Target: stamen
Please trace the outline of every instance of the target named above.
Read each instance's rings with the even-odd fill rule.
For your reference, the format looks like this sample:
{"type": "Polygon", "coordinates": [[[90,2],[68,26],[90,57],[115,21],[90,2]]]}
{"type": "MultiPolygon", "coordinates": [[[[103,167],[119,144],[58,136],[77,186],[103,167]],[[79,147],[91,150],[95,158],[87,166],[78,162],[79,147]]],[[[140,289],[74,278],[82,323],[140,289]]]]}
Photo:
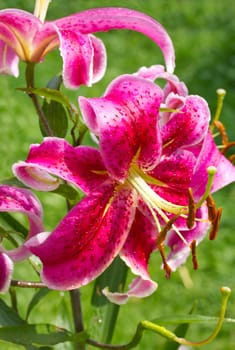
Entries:
{"type": "Polygon", "coordinates": [[[216,207],[215,202],[212,196],[210,195],[209,194],[206,200],[208,211],[208,217],[211,222],[213,222],[215,220],[216,214],[216,207]]]}
{"type": "Polygon", "coordinates": [[[188,191],[188,214],[186,222],[187,222],[187,226],[190,230],[194,225],[196,213],[196,207],[193,196],[192,189],[193,188],[189,188],[188,191]]]}
{"type": "Polygon", "coordinates": [[[212,166],[211,166],[207,168],[208,178],[207,184],[206,187],[205,192],[199,201],[197,202],[196,207],[196,208],[200,208],[201,206],[207,198],[211,191],[211,189],[215,175],[217,170],[216,167],[212,166]]]}
{"type": "Polygon", "coordinates": [[[166,278],[168,278],[169,280],[171,273],[171,269],[166,260],[164,249],[164,245],[162,244],[161,243],[158,247],[160,253],[162,258],[164,270],[165,270],[165,274],[166,278]]]}
{"type": "Polygon", "coordinates": [[[223,89],[217,89],[216,94],[217,92],[217,104],[215,114],[212,123],[210,127],[211,132],[213,131],[214,127],[214,122],[219,120],[221,113],[223,105],[223,101],[226,94],[226,91],[223,89]]]}
{"type": "Polygon", "coordinates": [[[172,227],[174,223],[179,216],[180,215],[176,215],[170,219],[169,220],[159,233],[157,239],[157,245],[159,245],[163,243],[165,239],[167,233],[172,227]]]}
{"type": "MultiPolygon", "coordinates": [[[[164,220],[166,224],[169,222],[169,218],[164,212],[163,210],[167,211],[168,213],[175,214],[177,217],[183,214],[188,212],[188,207],[184,206],[177,205],[170,202],[159,196],[146,182],[143,177],[145,176],[138,168],[133,165],[129,171],[129,175],[126,181],[134,188],[144,201],[150,210],[156,223],[158,231],[161,232],[161,228],[157,217],[154,211],[156,211],[159,216],[164,220]]],[[[184,242],[187,247],[188,243],[178,229],[172,224],[168,224],[173,226],[172,228],[180,238],[184,242]]]]}
{"type": "Polygon", "coordinates": [[[46,16],[49,4],[50,4],[51,0],[36,0],[34,12],[34,16],[38,18],[43,23],[44,23],[46,16]]]}
{"type": "Polygon", "coordinates": [[[209,234],[209,238],[210,240],[214,240],[216,237],[218,233],[220,222],[221,217],[222,213],[222,208],[218,208],[216,215],[216,216],[213,221],[212,224],[211,229],[209,234]]]}
{"type": "Polygon", "coordinates": [[[227,145],[229,141],[227,133],[225,127],[221,121],[216,120],[215,119],[214,124],[219,131],[219,135],[220,134],[223,146],[226,146],[227,145]]]}
{"type": "Polygon", "coordinates": [[[226,146],[223,147],[222,152],[224,155],[230,148],[235,146],[235,141],[230,141],[232,142],[228,142],[226,145],[226,146]]]}
{"type": "Polygon", "coordinates": [[[230,162],[233,163],[235,162],[235,155],[231,155],[229,158],[230,162]]]}
{"type": "Polygon", "coordinates": [[[192,261],[194,269],[197,270],[198,268],[198,264],[196,254],[196,240],[193,240],[190,245],[190,246],[192,253],[192,261]]]}

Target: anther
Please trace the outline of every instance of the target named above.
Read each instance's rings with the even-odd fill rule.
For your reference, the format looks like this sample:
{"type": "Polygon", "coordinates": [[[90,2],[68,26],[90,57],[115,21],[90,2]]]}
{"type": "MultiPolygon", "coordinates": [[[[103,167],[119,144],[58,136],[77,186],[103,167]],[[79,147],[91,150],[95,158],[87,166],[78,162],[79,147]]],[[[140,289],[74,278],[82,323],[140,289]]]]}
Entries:
{"type": "Polygon", "coordinates": [[[192,261],[194,269],[197,270],[198,268],[198,264],[196,254],[196,240],[193,240],[190,245],[190,246],[192,253],[192,261]]]}
{"type": "Polygon", "coordinates": [[[222,213],[222,208],[218,208],[216,215],[216,216],[212,222],[211,229],[209,234],[209,238],[210,240],[214,240],[216,237],[218,233],[219,226],[222,213]]]}
{"type": "Polygon", "coordinates": [[[187,227],[190,229],[194,226],[196,210],[196,207],[195,202],[193,197],[192,188],[188,188],[188,212],[187,223],[187,227]]]}
{"type": "Polygon", "coordinates": [[[158,248],[162,258],[163,265],[164,271],[165,269],[165,274],[166,278],[168,278],[169,280],[171,273],[171,269],[166,260],[164,249],[164,245],[163,244],[159,244],[161,245],[158,245],[158,248]]]}
{"type": "Polygon", "coordinates": [[[176,220],[180,215],[181,214],[178,214],[174,216],[170,219],[168,221],[159,233],[157,239],[156,243],[157,245],[157,246],[162,244],[164,241],[166,237],[167,232],[171,229],[176,220]]]}
{"type": "Polygon", "coordinates": [[[235,146],[235,141],[230,141],[232,142],[229,142],[224,146],[222,150],[222,154],[225,154],[230,148],[235,146]]]}
{"type": "Polygon", "coordinates": [[[225,127],[222,122],[218,120],[214,120],[214,122],[213,122],[215,126],[218,130],[220,134],[222,142],[222,143],[225,147],[227,145],[229,141],[227,133],[225,127]]]}
{"type": "Polygon", "coordinates": [[[216,216],[216,205],[214,200],[212,196],[210,195],[209,194],[207,198],[206,199],[206,200],[208,211],[208,215],[209,221],[213,222],[216,216]]]}

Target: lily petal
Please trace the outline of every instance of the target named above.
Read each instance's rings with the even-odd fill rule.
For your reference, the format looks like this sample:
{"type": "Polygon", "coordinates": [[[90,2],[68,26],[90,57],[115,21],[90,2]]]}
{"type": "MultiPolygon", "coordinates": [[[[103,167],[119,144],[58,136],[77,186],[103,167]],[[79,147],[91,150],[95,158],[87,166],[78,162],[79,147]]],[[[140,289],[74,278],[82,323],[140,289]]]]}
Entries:
{"type": "Polygon", "coordinates": [[[181,108],[179,112],[172,113],[170,120],[162,127],[162,134],[164,146],[164,150],[166,153],[170,153],[174,152],[177,148],[192,146],[199,143],[204,139],[208,130],[210,118],[210,113],[207,102],[199,96],[191,95],[186,97],[184,106],[181,108]]]}
{"type": "MultiPolygon", "coordinates": [[[[27,239],[42,231],[43,231],[42,216],[42,209],[40,204],[36,197],[29,191],[25,189],[3,185],[0,185],[0,211],[5,212],[18,212],[24,214],[28,217],[29,221],[29,233],[27,239]]],[[[18,248],[7,251],[7,254],[15,261],[22,260],[26,258],[30,253],[26,247],[23,245],[18,248]]]]}
{"type": "Polygon", "coordinates": [[[142,279],[141,277],[137,277],[137,278],[133,280],[131,284],[129,286],[128,292],[125,293],[111,292],[106,288],[103,289],[102,292],[107,298],[110,302],[121,305],[127,303],[128,299],[132,297],[139,298],[147,297],[148,296],[155,292],[155,289],[156,291],[158,284],[150,280],[142,279]]]}
{"type": "Polygon", "coordinates": [[[0,74],[7,74],[12,75],[16,77],[18,77],[19,73],[18,65],[19,61],[19,58],[18,57],[13,50],[2,41],[0,39],[0,74]]]}
{"type": "Polygon", "coordinates": [[[60,40],[60,51],[63,58],[63,73],[64,83],[67,88],[75,89],[82,84],[89,86],[103,77],[106,67],[106,50],[101,40],[95,38],[94,36],[82,34],[73,30],[65,29],[64,30],[60,29],[58,33],[60,40]]]}
{"type": "Polygon", "coordinates": [[[157,164],[161,150],[161,146],[160,133],[157,124],[158,111],[162,98],[162,93],[161,89],[151,82],[147,80],[130,75],[123,75],[112,82],[103,98],[88,98],[80,97],[79,102],[83,115],[85,121],[92,132],[99,136],[99,140],[102,156],[106,166],[116,179],[121,179],[125,177],[132,161],[138,151],[140,150],[138,161],[143,169],[151,169],[157,164]],[[146,134],[149,135],[147,143],[146,139],[146,134]]]}
{"type": "Polygon", "coordinates": [[[137,11],[124,8],[111,8],[101,8],[91,9],[63,18],[53,21],[60,30],[70,30],[77,31],[83,34],[93,33],[103,31],[108,31],[114,29],[124,29],[133,30],[142,33],[147,36],[157,44],[161,49],[166,63],[167,71],[171,73],[174,71],[175,63],[174,47],[169,36],[160,23],[147,15],[137,11]]]}
{"type": "Polygon", "coordinates": [[[0,11],[0,39],[6,43],[20,58],[21,60],[26,61],[30,60],[31,53],[28,43],[32,42],[32,39],[42,24],[35,16],[25,11],[16,9],[7,9],[0,11]]]}
{"type": "Polygon", "coordinates": [[[99,193],[94,193],[80,201],[67,215],[53,232],[48,237],[44,234],[35,237],[26,243],[29,249],[42,260],[43,265],[42,278],[49,288],[67,290],[77,288],[88,283],[102,273],[110,264],[117,255],[122,247],[125,241],[135,214],[135,197],[134,193],[124,189],[119,189],[118,193],[114,196],[112,187],[106,187],[99,193]]]}
{"type": "Polygon", "coordinates": [[[88,193],[94,190],[100,184],[108,180],[108,176],[103,164],[99,151],[90,147],[82,146],[75,148],[70,145],[66,140],[53,137],[49,137],[44,139],[43,143],[39,145],[35,144],[31,145],[29,154],[27,160],[24,162],[19,162],[13,165],[13,173],[25,184],[35,189],[43,191],[48,191],[56,189],[61,184],[59,180],[50,174],[57,176],[67,181],[80,187],[83,191],[88,193]]]}
{"type": "Polygon", "coordinates": [[[0,272],[1,270],[0,277],[0,293],[5,293],[9,288],[11,279],[13,272],[13,263],[11,259],[9,258],[7,254],[0,252],[0,272]]]}
{"type": "Polygon", "coordinates": [[[235,168],[233,164],[219,151],[211,134],[210,135],[209,131],[203,143],[201,151],[199,155],[195,169],[195,172],[192,181],[192,185],[191,185],[194,190],[194,194],[195,198],[198,198],[204,194],[206,186],[208,179],[207,169],[209,166],[213,166],[216,168],[216,172],[212,186],[211,191],[214,192],[223,187],[235,181],[235,168]]]}

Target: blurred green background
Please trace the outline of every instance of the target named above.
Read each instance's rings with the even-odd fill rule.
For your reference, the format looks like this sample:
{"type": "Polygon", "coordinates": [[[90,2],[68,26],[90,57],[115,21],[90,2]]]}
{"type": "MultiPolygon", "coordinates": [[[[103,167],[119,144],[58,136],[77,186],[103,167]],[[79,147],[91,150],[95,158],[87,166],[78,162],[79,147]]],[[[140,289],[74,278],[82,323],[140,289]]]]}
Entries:
{"type": "MultiPolygon", "coordinates": [[[[174,43],[176,54],[176,73],[187,85],[191,94],[199,94],[207,100],[213,116],[216,103],[216,89],[223,88],[227,91],[222,114],[222,118],[231,139],[235,138],[234,116],[235,106],[235,3],[230,0],[219,1],[213,0],[168,0],[111,1],[103,0],[53,0],[49,9],[47,19],[62,17],[88,8],[108,6],[128,7],[147,13],[162,23],[169,33],[174,43]]],[[[235,318],[235,243],[234,224],[235,210],[234,205],[235,187],[231,185],[215,195],[218,205],[224,207],[221,226],[218,237],[213,243],[206,239],[198,248],[199,271],[194,271],[189,260],[186,266],[192,285],[185,288],[180,272],[173,273],[171,280],[166,280],[159,267],[161,263],[159,256],[155,255],[151,261],[151,273],[153,278],[159,282],[159,290],[152,296],[141,301],[132,300],[121,309],[113,343],[125,343],[130,339],[139,321],[143,319],[151,320],[158,317],[178,313],[188,313],[193,303],[197,300],[197,313],[208,315],[216,315],[219,309],[220,299],[220,286],[227,285],[232,289],[233,293],[228,306],[227,316],[235,318]]],[[[5,76],[0,76],[0,111],[1,129],[0,158],[1,178],[11,176],[11,164],[26,157],[30,143],[41,142],[36,115],[27,96],[15,88],[24,86],[24,64],[20,63],[21,76],[17,79],[5,76]]],[[[158,63],[163,63],[161,52],[149,39],[140,34],[129,31],[113,31],[109,33],[96,34],[105,42],[108,54],[108,67],[106,77],[91,89],[83,87],[77,91],[64,91],[76,105],[78,95],[100,96],[110,81],[119,74],[135,72],[140,66],[148,66],[158,63]]],[[[54,323],[62,326],[66,319],[66,314],[70,312],[68,295],[61,293],[52,292],[35,309],[30,318],[30,322],[38,321],[54,323]]],[[[102,310],[95,309],[90,306],[90,294],[92,285],[81,289],[84,308],[85,325],[94,335],[98,335],[102,324],[102,310]]],[[[37,87],[45,86],[48,80],[61,70],[61,59],[57,50],[49,55],[43,63],[37,66],[37,87]]],[[[51,194],[47,196],[40,195],[45,208],[45,219],[50,230],[65,211],[64,205],[59,197],[51,194]]],[[[204,350],[233,350],[235,342],[235,329],[233,325],[226,324],[213,344],[204,346],[204,350]]],[[[147,350],[160,349],[164,341],[156,335],[146,333],[137,350],[147,350]]],[[[34,0],[1,0],[0,9],[13,6],[33,12],[34,0]]],[[[195,341],[206,337],[211,331],[210,326],[191,326],[187,337],[195,341]]],[[[26,300],[31,299],[32,291],[23,291],[20,295],[20,305],[24,316],[26,300]]],[[[22,264],[21,269],[17,270],[14,278],[25,278],[26,267],[22,264]]],[[[0,342],[1,349],[11,350],[24,348],[10,345],[0,342]]],[[[65,344],[54,349],[65,349],[70,348],[65,344]]]]}

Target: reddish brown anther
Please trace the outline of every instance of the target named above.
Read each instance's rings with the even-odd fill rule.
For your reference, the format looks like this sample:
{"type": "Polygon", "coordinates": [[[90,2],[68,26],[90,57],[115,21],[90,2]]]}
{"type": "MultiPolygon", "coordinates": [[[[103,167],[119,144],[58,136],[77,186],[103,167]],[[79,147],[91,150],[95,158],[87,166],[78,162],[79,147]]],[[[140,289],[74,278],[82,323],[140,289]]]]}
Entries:
{"type": "Polygon", "coordinates": [[[218,233],[219,226],[222,213],[222,208],[218,208],[216,215],[216,216],[212,222],[211,229],[209,234],[209,238],[210,240],[214,240],[216,237],[218,233]]]}
{"type": "Polygon", "coordinates": [[[171,268],[168,264],[166,260],[164,249],[164,246],[165,245],[162,244],[158,245],[158,248],[162,258],[163,265],[165,272],[165,274],[166,278],[170,278],[171,272],[171,268]]]}
{"type": "Polygon", "coordinates": [[[229,141],[227,133],[225,127],[221,121],[218,120],[214,121],[214,123],[215,126],[218,130],[221,136],[222,143],[225,147],[229,142],[229,141]]]}
{"type": "Polygon", "coordinates": [[[159,233],[157,239],[156,243],[157,245],[157,246],[162,244],[164,241],[167,233],[172,227],[172,226],[176,220],[179,216],[181,214],[176,214],[178,215],[173,216],[166,224],[159,233]]]}
{"type": "Polygon", "coordinates": [[[198,268],[198,264],[196,254],[196,240],[193,240],[190,245],[190,246],[192,253],[192,261],[194,269],[197,270],[198,268]]]}
{"type": "Polygon", "coordinates": [[[195,202],[193,197],[192,188],[188,188],[188,214],[187,221],[187,226],[190,230],[194,226],[196,211],[196,207],[195,202]]]}
{"type": "Polygon", "coordinates": [[[223,147],[222,152],[224,154],[231,148],[235,146],[235,141],[230,141],[232,142],[229,142],[223,147]]]}
{"type": "Polygon", "coordinates": [[[216,209],[216,205],[214,200],[212,196],[210,195],[209,194],[206,200],[208,211],[208,217],[211,222],[213,222],[215,219],[217,213],[216,209]]]}

